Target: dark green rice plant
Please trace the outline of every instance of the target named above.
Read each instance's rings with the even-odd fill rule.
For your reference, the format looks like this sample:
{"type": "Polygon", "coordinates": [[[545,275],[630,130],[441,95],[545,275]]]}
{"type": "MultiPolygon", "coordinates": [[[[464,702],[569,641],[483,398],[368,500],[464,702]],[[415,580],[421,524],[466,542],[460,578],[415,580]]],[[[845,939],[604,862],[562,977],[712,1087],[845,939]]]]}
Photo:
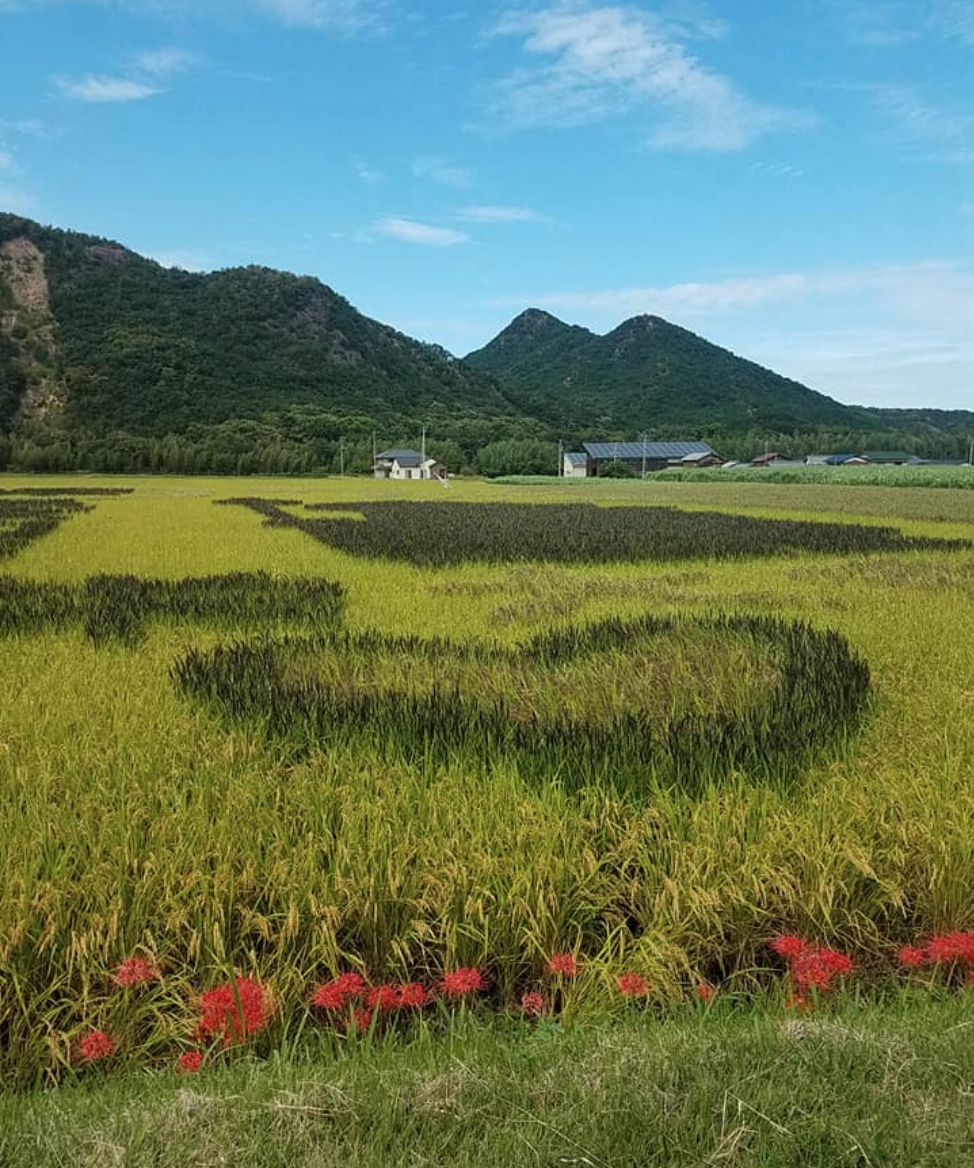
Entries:
{"type": "Polygon", "coordinates": [[[360,740],[407,763],[461,760],[488,773],[494,765],[513,765],[528,782],[558,781],[571,790],[598,784],[639,799],[670,785],[697,792],[734,770],[764,781],[790,781],[811,757],[852,732],[864,716],[869,692],[869,669],[837,632],[762,616],[668,617],[649,615],[633,620],[616,619],[543,633],[514,650],[436,638],[394,637],[375,632],[237,643],[207,651],[192,649],[174,665],[174,680],[188,693],[212,702],[236,720],[260,720],[272,733],[315,744],[360,740]],[[701,702],[694,691],[718,666],[722,653],[731,661],[721,678],[727,690],[701,702]]]}
{"type": "Polygon", "coordinates": [[[859,554],[877,552],[968,548],[968,541],[907,536],[895,528],[854,524],[761,518],[714,512],[687,512],[676,508],[635,506],[599,507],[588,504],[461,503],[392,501],[352,504],[314,504],[305,508],[313,517],[285,510],[295,502],[240,497],[219,502],[246,506],[264,517],[267,526],[295,528],[332,547],[357,556],[405,561],[421,567],[442,567],[464,562],[506,562],[523,560],[575,563],[601,563],[761,557],[806,553],[859,554]]]}
{"type": "Polygon", "coordinates": [[[143,635],[147,623],[153,620],[213,624],[224,627],[253,627],[275,622],[327,629],[336,626],[343,612],[344,594],[340,585],[321,579],[285,579],[261,571],[166,580],[127,575],[97,575],[79,584],[60,584],[0,577],[0,634],[40,631],[80,623],[91,640],[101,644],[114,640],[133,644],[143,635]]]}

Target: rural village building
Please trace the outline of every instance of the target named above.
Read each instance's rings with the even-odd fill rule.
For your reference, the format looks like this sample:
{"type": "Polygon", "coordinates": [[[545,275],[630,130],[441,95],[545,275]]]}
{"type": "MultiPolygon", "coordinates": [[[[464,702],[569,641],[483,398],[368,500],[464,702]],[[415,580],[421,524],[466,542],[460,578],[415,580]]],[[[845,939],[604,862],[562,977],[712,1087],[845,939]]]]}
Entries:
{"type": "Polygon", "coordinates": [[[612,463],[622,463],[635,475],[671,468],[720,466],[722,461],[707,443],[697,441],[647,442],[626,442],[582,443],[583,452],[573,452],[565,455],[564,472],[569,477],[598,477],[606,466],[612,463]]]}
{"type": "Polygon", "coordinates": [[[376,455],[374,463],[374,478],[399,480],[418,479],[423,480],[436,479],[442,482],[446,476],[446,467],[433,458],[427,457],[417,451],[409,449],[392,449],[376,455]]]}

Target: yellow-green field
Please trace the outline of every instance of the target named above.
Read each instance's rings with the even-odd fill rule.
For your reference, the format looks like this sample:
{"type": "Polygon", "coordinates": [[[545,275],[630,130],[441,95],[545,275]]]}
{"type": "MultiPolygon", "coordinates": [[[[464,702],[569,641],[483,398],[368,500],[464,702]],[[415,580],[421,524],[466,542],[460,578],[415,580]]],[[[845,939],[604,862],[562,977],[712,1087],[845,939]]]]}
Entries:
{"type": "Polygon", "coordinates": [[[525,786],[514,772],[484,776],[448,763],[391,766],[361,747],[295,752],[188,699],[175,688],[169,672],[182,651],[226,640],[226,634],[189,625],[154,624],[137,647],[93,645],[80,629],[0,639],[5,695],[0,712],[0,1068],[9,1081],[54,1073],[69,1061],[72,1041],[86,1026],[125,1031],[129,1053],[162,1058],[186,1039],[185,995],[235,971],[259,977],[282,1003],[302,999],[313,980],[345,968],[364,968],[376,976],[432,978],[451,965],[481,965],[491,972],[498,1002],[521,991],[556,949],[583,949],[589,962],[565,999],[568,1014],[604,1007],[610,969],[642,972],[662,997],[687,993],[699,979],[746,987],[768,961],[764,941],[784,929],[854,950],[865,964],[887,960],[894,947],[936,929],[974,926],[974,550],[616,567],[465,566],[437,571],[343,556],[297,531],[266,528],[254,512],[213,502],[241,494],[319,502],[388,499],[644,502],[780,516],[893,523],[909,534],[974,539],[974,491],[629,483],[568,492],[456,482],[449,494],[438,485],[347,480],[23,479],[2,475],[0,486],[132,485],[132,496],[105,498],[0,567],[14,577],[70,581],[105,572],[170,577],[258,570],[336,580],[346,589],[348,628],[516,643],[554,624],[650,612],[776,614],[839,630],[869,662],[877,697],[862,733],[787,790],[737,777],[693,799],[675,791],[638,806],[607,791],[525,786]],[[135,951],[153,955],[167,971],[166,985],[122,1025],[108,970],[135,951]]]}

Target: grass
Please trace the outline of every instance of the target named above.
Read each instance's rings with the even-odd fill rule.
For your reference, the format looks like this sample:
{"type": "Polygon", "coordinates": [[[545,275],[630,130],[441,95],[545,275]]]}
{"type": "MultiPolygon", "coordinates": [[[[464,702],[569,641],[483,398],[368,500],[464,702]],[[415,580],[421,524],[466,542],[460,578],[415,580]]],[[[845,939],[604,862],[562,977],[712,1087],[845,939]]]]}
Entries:
{"type": "Polygon", "coordinates": [[[755,1009],[727,1002],[661,1016],[634,1014],[608,1022],[597,1018],[575,1026],[458,1023],[445,1035],[426,1030],[405,1040],[364,1040],[345,1052],[323,1043],[260,1063],[246,1060],[181,1079],[171,1072],[107,1077],[91,1072],[57,1092],[0,1101],[0,1160],[6,1168],[138,1166],[215,1168],[229,1163],[245,1168],[340,1168],[353,1163],[379,1168],[450,1164],[454,1168],[546,1168],[557,1165],[768,1168],[967,1168],[974,1120],[974,1049],[970,1041],[974,1012],[970,998],[914,998],[904,994],[865,1010],[851,999],[833,1011],[791,1016],[779,1008],[755,1009]]]}
{"type": "MultiPolygon", "coordinates": [[[[134,495],[102,498],[5,562],[4,572],[18,580],[78,584],[99,573],[169,579],[262,571],[341,584],[348,631],[516,646],[547,630],[648,613],[697,617],[744,611],[837,630],[868,663],[876,690],[873,715],[860,732],[808,766],[792,790],[751,782],[745,771],[692,797],[675,789],[637,806],[612,791],[525,784],[513,768],[499,767],[488,784],[460,758],[395,763],[357,742],[287,750],[254,726],[228,724],[217,710],[186,700],[169,678],[179,655],[215,647],[226,634],[194,623],[153,621],[138,644],[93,645],[77,627],[0,638],[0,660],[11,699],[0,704],[0,1073],[8,1087],[70,1076],[70,1047],[87,1026],[121,1029],[133,1062],[164,1064],[187,1038],[187,1001],[233,970],[258,977],[282,1000],[301,1000],[314,980],[346,966],[363,967],[376,977],[435,976],[447,965],[487,965],[499,1006],[516,999],[555,949],[584,948],[596,972],[567,1001],[569,1015],[584,1019],[607,1007],[603,980],[623,964],[651,979],[661,1000],[678,1001],[699,979],[730,983],[742,991],[767,983],[764,941],[781,928],[854,950],[869,971],[901,944],[937,929],[974,926],[974,645],[966,635],[974,593],[974,551],[925,550],[632,565],[462,564],[439,570],[352,556],[286,528],[268,528],[245,508],[213,506],[241,489],[232,480],[123,479],[134,495]],[[167,968],[167,999],[118,1001],[108,971],[135,950],[150,953],[167,968]]],[[[907,536],[972,539],[974,498],[969,492],[641,483],[597,487],[599,504],[658,501],[703,510],[896,525],[907,536]]],[[[327,504],[444,497],[438,484],[265,480],[247,485],[256,496],[327,504]]],[[[451,500],[467,503],[564,500],[561,491],[456,482],[451,500]]],[[[282,1024],[267,1041],[290,1043],[296,1035],[282,1024]]],[[[4,475],[3,488],[45,483],[4,475]]]]}

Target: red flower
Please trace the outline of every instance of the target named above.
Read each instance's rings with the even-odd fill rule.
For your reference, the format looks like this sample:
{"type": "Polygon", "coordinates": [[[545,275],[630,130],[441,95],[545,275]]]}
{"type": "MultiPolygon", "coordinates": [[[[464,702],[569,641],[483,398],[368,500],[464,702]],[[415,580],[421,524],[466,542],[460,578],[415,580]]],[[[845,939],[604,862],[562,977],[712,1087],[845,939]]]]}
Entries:
{"type": "Polygon", "coordinates": [[[898,955],[900,964],[906,967],[918,967],[925,963],[927,959],[927,954],[925,950],[921,948],[911,947],[905,947],[900,950],[898,955]]]}
{"type": "Polygon", "coordinates": [[[800,989],[815,988],[823,991],[829,989],[836,978],[851,973],[855,968],[851,959],[845,954],[831,948],[812,948],[806,947],[792,963],[792,973],[796,984],[800,989]]]}
{"type": "Polygon", "coordinates": [[[644,978],[640,975],[632,972],[626,972],[618,978],[618,987],[619,991],[623,996],[632,997],[636,997],[643,996],[648,993],[648,984],[644,978]]]}
{"type": "Polygon", "coordinates": [[[368,1009],[360,1008],[353,1009],[352,1022],[355,1030],[359,1033],[364,1033],[368,1031],[371,1025],[372,1019],[372,1014],[368,1009]]]}
{"type": "Polygon", "coordinates": [[[398,1007],[403,1008],[421,1008],[427,1005],[430,999],[429,995],[423,986],[419,983],[405,983],[398,988],[398,1007]]]}
{"type": "Polygon", "coordinates": [[[358,973],[346,973],[319,987],[311,997],[311,1003],[319,1008],[326,1010],[343,1010],[350,1000],[362,994],[367,986],[364,980],[358,973]]]}
{"type": "Polygon", "coordinates": [[[931,961],[936,962],[974,964],[974,933],[966,932],[954,932],[949,934],[935,936],[931,941],[927,949],[927,955],[931,961]]]}
{"type": "Polygon", "coordinates": [[[388,1011],[395,1010],[399,1005],[399,996],[395,988],[387,983],[368,990],[365,999],[365,1003],[369,1010],[388,1011]]]}
{"type": "Polygon", "coordinates": [[[443,993],[448,997],[457,998],[480,992],[486,989],[486,980],[478,969],[471,967],[463,967],[444,974],[441,984],[443,993]]]}
{"type": "Polygon", "coordinates": [[[194,1049],[183,1053],[178,1060],[177,1073],[182,1074],[187,1074],[196,1073],[200,1070],[203,1060],[203,1053],[194,1049]]]}
{"type": "Polygon", "coordinates": [[[800,956],[806,947],[805,941],[800,937],[793,935],[783,935],[770,940],[769,945],[773,951],[787,960],[791,961],[800,956]]]}
{"type": "Polygon", "coordinates": [[[113,1052],[115,1045],[111,1038],[104,1032],[99,1030],[92,1030],[82,1038],[79,1045],[80,1056],[84,1061],[93,1062],[106,1058],[113,1052]]]}
{"type": "Polygon", "coordinates": [[[569,952],[560,952],[552,955],[547,965],[548,973],[561,975],[565,977],[572,978],[576,976],[578,972],[578,965],[573,955],[569,952]]]}
{"type": "Polygon", "coordinates": [[[527,992],[522,996],[521,1003],[521,1009],[524,1014],[536,1016],[543,1014],[545,1007],[545,1002],[541,993],[535,992],[527,992]]]}
{"type": "Polygon", "coordinates": [[[696,986],[696,993],[701,1000],[709,1004],[714,998],[717,992],[715,988],[707,984],[701,983],[696,986]]]}
{"type": "Polygon", "coordinates": [[[250,978],[241,977],[229,984],[222,985],[204,993],[200,1000],[201,1020],[198,1028],[202,1034],[211,1038],[222,1035],[224,1046],[240,1040],[263,1027],[268,1020],[265,990],[250,978]]]}
{"type": "Polygon", "coordinates": [[[136,956],[123,961],[116,969],[113,976],[117,984],[124,987],[140,985],[160,977],[158,970],[152,967],[146,957],[136,956]]]}

